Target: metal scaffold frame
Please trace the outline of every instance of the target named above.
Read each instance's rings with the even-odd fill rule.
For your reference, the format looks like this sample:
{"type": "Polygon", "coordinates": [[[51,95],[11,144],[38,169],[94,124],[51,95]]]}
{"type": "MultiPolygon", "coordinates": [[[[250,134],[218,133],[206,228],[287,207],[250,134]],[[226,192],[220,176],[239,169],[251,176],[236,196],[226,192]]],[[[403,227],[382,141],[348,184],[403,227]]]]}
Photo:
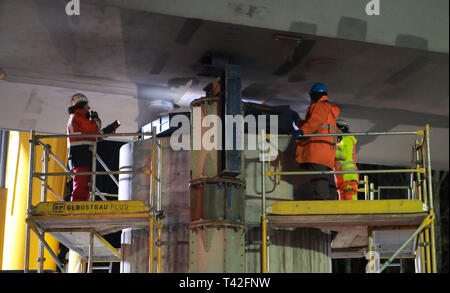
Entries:
{"type": "MultiPolygon", "coordinates": [[[[98,239],[103,245],[120,258],[120,253],[113,247],[93,228],[81,228],[69,227],[55,229],[45,227],[37,222],[36,218],[46,218],[33,215],[33,210],[41,204],[47,202],[47,194],[48,190],[60,203],[65,200],[48,185],[48,176],[55,176],[91,175],[91,192],[89,202],[83,202],[88,205],[95,200],[97,194],[103,201],[107,201],[106,196],[118,196],[100,192],[96,186],[96,175],[109,175],[117,187],[120,182],[112,175],[125,174],[146,174],[151,175],[150,201],[150,208],[145,207],[143,203],[136,201],[126,201],[135,205],[141,203],[136,209],[124,214],[119,213],[107,215],[111,218],[126,219],[132,217],[148,217],[149,237],[149,273],[155,272],[154,267],[155,234],[156,232],[157,260],[156,272],[160,273],[162,256],[161,245],[162,220],[163,216],[161,193],[162,153],[162,142],[156,140],[156,128],[152,128],[152,132],[142,133],[88,134],[53,135],[37,135],[33,129],[30,133],[29,175],[26,228],[24,272],[29,272],[30,244],[30,231],[34,232],[39,240],[38,272],[42,273],[44,269],[44,248],[48,251],[50,255],[62,272],[66,272],[66,269],[45,239],[45,232],[89,232],[89,253],[87,259],[82,260],[83,264],[87,264],[87,272],[92,273],[93,269],[94,257],[94,238],[98,239]],[[92,172],[71,172],[66,166],[51,150],[51,146],[42,142],[41,140],[53,138],[87,137],[91,138],[153,136],[151,169],[127,171],[111,171],[97,153],[97,139],[92,145],[92,172]],[[33,177],[41,180],[41,194],[40,203],[34,206],[32,202],[33,184],[33,177]],[[43,150],[43,157],[42,172],[35,172],[36,146],[41,146],[43,150]],[[66,172],[49,172],[48,167],[51,156],[66,172]],[[96,165],[97,161],[102,165],[105,171],[96,171],[96,165]]],[[[69,212],[62,216],[53,216],[53,219],[68,220],[81,218],[80,214],[69,212]]],[[[83,217],[100,219],[108,217],[103,214],[94,214],[93,212],[83,217]]],[[[111,204],[118,202],[113,200],[111,204]]],[[[41,212],[47,208],[43,207],[41,212]]]]}
{"type": "MultiPolygon", "coordinates": [[[[408,189],[408,201],[415,197],[423,203],[426,208],[428,215],[412,234],[378,270],[372,268],[372,272],[382,273],[409,243],[417,238],[416,261],[421,263],[417,266],[416,264],[416,271],[420,272],[433,273],[437,272],[435,235],[434,226],[434,214],[430,142],[430,128],[427,123],[424,130],[396,132],[373,132],[351,133],[321,134],[313,134],[303,135],[302,137],[350,136],[373,136],[396,135],[417,135],[418,137],[412,149],[412,169],[374,170],[334,171],[312,171],[302,172],[271,171],[270,168],[270,160],[267,160],[268,164],[268,171],[266,171],[266,163],[265,152],[269,150],[270,144],[266,149],[265,145],[271,134],[266,135],[264,128],[261,132],[261,146],[260,150],[261,166],[261,176],[262,192],[261,203],[262,207],[261,220],[262,239],[261,252],[261,272],[265,273],[269,272],[268,247],[268,226],[269,222],[268,215],[273,211],[271,207],[267,208],[266,203],[266,198],[265,177],[278,176],[278,182],[281,176],[304,175],[353,174],[407,173],[411,174],[411,181],[409,187],[398,186],[384,187],[386,189],[408,189]]],[[[357,191],[365,193],[365,200],[374,201],[376,192],[373,183],[369,182],[368,176],[364,176],[364,181],[359,181],[364,184],[364,188],[357,191]]],[[[374,251],[373,242],[373,233],[374,229],[369,229],[368,240],[369,238],[368,251],[374,251]]],[[[290,207],[288,212],[284,214],[295,213],[299,215],[307,209],[295,208],[290,207]]],[[[301,202],[294,202],[297,203],[296,207],[301,206],[301,202]]],[[[384,188],[380,187],[378,190],[378,200],[379,198],[379,190],[384,188]]],[[[380,204],[377,208],[381,209],[383,208],[380,204]]],[[[279,206],[277,210],[283,210],[279,206]]],[[[326,202],[321,206],[326,206],[326,202]]],[[[286,202],[281,203],[288,205],[286,202]]],[[[283,135],[275,135],[279,137],[283,135]]],[[[307,203],[315,203],[311,201],[307,203]]]]}

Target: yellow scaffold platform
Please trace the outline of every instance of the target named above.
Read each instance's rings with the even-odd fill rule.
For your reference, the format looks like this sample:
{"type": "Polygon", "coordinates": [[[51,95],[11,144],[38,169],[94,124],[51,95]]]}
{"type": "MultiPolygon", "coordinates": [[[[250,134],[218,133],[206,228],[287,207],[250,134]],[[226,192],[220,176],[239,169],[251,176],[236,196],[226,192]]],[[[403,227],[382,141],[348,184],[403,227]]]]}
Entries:
{"type": "Polygon", "coordinates": [[[150,208],[140,201],[81,201],[77,202],[42,202],[32,208],[30,220],[43,230],[69,228],[75,228],[94,229],[102,235],[112,233],[130,227],[148,226],[150,208]]]}
{"type": "Polygon", "coordinates": [[[352,170],[306,171],[284,171],[280,162],[277,168],[272,168],[270,162],[275,160],[270,152],[271,138],[278,135],[266,135],[266,129],[261,130],[260,152],[261,168],[261,250],[261,273],[269,272],[268,244],[270,240],[270,228],[301,228],[305,227],[337,232],[332,234],[331,258],[360,258],[364,257],[368,259],[367,272],[381,273],[398,257],[415,257],[415,272],[437,273],[437,268],[434,219],[433,186],[430,144],[430,127],[427,123],[424,130],[393,132],[375,132],[312,134],[302,135],[302,139],[308,137],[333,136],[348,136],[412,135],[417,137],[411,147],[411,167],[407,169],[352,170]],[[279,184],[284,176],[318,176],[346,174],[390,174],[405,173],[410,175],[408,186],[379,186],[376,191],[374,183],[370,183],[367,175],[360,184],[364,184],[364,200],[332,201],[276,201],[266,205],[266,177],[279,184]],[[403,189],[408,191],[407,199],[381,200],[380,189],[403,189]],[[387,258],[381,267],[379,259],[387,258]]]}
{"type": "MultiPolygon", "coordinates": [[[[45,233],[50,234],[60,242],[70,249],[78,253],[85,262],[83,266],[87,265],[87,272],[93,272],[93,262],[109,262],[120,261],[121,257],[120,251],[112,246],[102,235],[113,233],[128,228],[136,228],[149,227],[149,272],[153,272],[153,256],[154,242],[153,236],[155,228],[159,229],[157,216],[153,210],[142,201],[124,201],[120,200],[108,201],[105,196],[118,196],[100,192],[96,186],[96,177],[100,175],[109,175],[118,188],[119,182],[114,175],[133,174],[146,174],[151,176],[151,183],[149,202],[160,203],[160,196],[156,196],[156,184],[159,187],[161,168],[156,162],[161,162],[162,150],[162,144],[154,139],[152,149],[152,158],[151,169],[111,171],[97,153],[97,142],[95,141],[92,147],[92,170],[88,172],[72,172],[67,168],[66,164],[53,153],[50,145],[41,141],[50,138],[89,137],[94,138],[114,136],[128,136],[133,137],[150,136],[157,132],[154,126],[152,132],[142,133],[111,133],[56,135],[37,135],[33,129],[30,134],[30,145],[29,176],[25,243],[26,241],[24,272],[29,272],[30,252],[30,236],[32,231],[40,241],[37,261],[38,265],[37,271],[42,274],[45,260],[44,255],[45,248],[61,271],[66,272],[65,264],[61,262],[56,254],[45,240],[45,233]],[[91,189],[89,201],[66,202],[48,185],[48,177],[56,176],[72,177],[76,175],[91,175],[91,189]],[[36,205],[32,204],[33,183],[36,178],[41,181],[41,195],[40,202],[36,205]],[[43,147],[43,157],[42,172],[36,172],[35,165],[36,147],[43,147]],[[50,158],[54,159],[65,172],[49,172],[48,165],[50,158]],[[47,196],[48,191],[61,201],[55,202],[47,202],[47,196]],[[96,166],[97,160],[106,171],[97,171],[96,166]],[[100,197],[103,201],[95,201],[96,196],[100,197]],[[158,169],[158,174],[154,171],[158,169]]],[[[158,272],[160,272],[161,249],[158,247],[158,272]]]]}
{"type": "MultiPolygon", "coordinates": [[[[428,215],[429,207],[419,200],[378,200],[374,201],[278,201],[269,206],[267,217],[271,227],[309,227],[339,232],[332,241],[332,258],[363,258],[367,250],[369,233],[372,232],[373,237],[376,248],[382,258],[390,257],[405,240],[409,238],[428,215]]],[[[399,257],[413,257],[415,249],[414,241],[400,253],[399,257]]]]}
{"type": "Polygon", "coordinates": [[[150,208],[140,201],[81,201],[79,202],[41,202],[32,208],[31,215],[27,218],[27,222],[39,228],[42,232],[49,233],[60,242],[70,249],[78,253],[82,258],[87,259],[89,255],[90,233],[94,234],[93,245],[93,261],[120,261],[120,252],[112,246],[101,236],[131,227],[145,227],[149,225],[150,212],[150,208]]]}

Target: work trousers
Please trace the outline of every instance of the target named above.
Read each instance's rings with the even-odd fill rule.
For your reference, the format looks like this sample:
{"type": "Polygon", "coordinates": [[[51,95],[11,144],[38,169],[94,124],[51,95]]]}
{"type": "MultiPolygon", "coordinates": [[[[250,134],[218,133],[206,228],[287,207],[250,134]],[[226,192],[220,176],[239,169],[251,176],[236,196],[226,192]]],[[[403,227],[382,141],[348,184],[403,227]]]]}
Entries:
{"type": "MultiPolygon", "coordinates": [[[[91,175],[75,175],[73,179],[73,189],[71,199],[71,201],[88,201],[90,196],[91,188],[91,175]]],[[[82,166],[71,169],[71,172],[91,172],[93,168],[84,166],[82,166]]]]}
{"type": "MultiPolygon", "coordinates": [[[[295,190],[296,196],[299,200],[338,200],[338,195],[335,184],[333,174],[326,175],[320,174],[322,175],[298,175],[298,180],[295,185],[300,186],[295,190]]],[[[326,166],[318,164],[310,163],[302,163],[298,165],[299,167],[299,171],[333,171],[326,166]]]]}
{"type": "Polygon", "coordinates": [[[339,195],[339,200],[357,200],[357,196],[358,190],[357,192],[358,186],[358,182],[356,181],[344,181],[337,186],[339,195]]]}

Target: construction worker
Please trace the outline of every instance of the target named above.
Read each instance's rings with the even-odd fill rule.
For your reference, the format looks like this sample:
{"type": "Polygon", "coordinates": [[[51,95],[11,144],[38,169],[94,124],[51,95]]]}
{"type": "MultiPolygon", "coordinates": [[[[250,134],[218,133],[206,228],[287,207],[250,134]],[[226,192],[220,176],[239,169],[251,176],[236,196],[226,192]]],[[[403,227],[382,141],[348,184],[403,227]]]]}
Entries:
{"type": "MultiPolygon", "coordinates": [[[[338,138],[339,143],[336,152],[336,158],[335,171],[352,171],[357,170],[356,159],[356,145],[357,141],[354,136],[343,136],[338,138]]],[[[357,200],[357,192],[359,180],[359,174],[335,174],[335,181],[339,196],[339,200],[357,200]]],[[[338,128],[344,133],[349,133],[350,125],[345,120],[339,119],[336,122],[338,128]]]]}
{"type": "MultiPolygon", "coordinates": [[[[299,171],[332,171],[334,167],[337,141],[336,136],[311,137],[301,138],[305,134],[324,134],[337,133],[336,123],[335,120],[338,116],[340,111],[338,107],[328,102],[327,89],[323,83],[316,83],[311,88],[310,93],[311,103],[307,110],[306,115],[304,120],[300,119],[296,124],[299,129],[291,134],[296,140],[297,144],[296,155],[296,160],[299,165],[299,171]]],[[[332,174],[328,175],[300,175],[298,180],[299,188],[295,191],[302,200],[338,200],[337,193],[332,174]]]]}
{"type": "MultiPolygon", "coordinates": [[[[68,113],[70,114],[67,126],[67,134],[96,134],[100,132],[105,133],[114,133],[118,126],[117,121],[109,125],[101,131],[101,121],[97,113],[93,111],[89,112],[90,109],[89,102],[86,96],[82,94],[74,94],[71,99],[71,105],[68,109],[68,113]]],[[[92,172],[92,147],[98,139],[93,137],[70,137],[68,140],[68,156],[69,168],[71,172],[92,172]]],[[[88,201],[90,196],[91,186],[91,175],[75,175],[73,178],[73,188],[71,201],[88,201]]]]}

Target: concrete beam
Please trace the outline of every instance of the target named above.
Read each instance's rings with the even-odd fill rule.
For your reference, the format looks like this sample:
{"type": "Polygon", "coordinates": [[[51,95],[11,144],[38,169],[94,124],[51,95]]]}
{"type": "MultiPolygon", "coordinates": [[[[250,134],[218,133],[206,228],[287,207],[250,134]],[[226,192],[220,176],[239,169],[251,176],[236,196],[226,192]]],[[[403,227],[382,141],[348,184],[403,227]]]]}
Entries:
{"type": "Polygon", "coordinates": [[[449,1],[445,0],[379,0],[380,6],[380,15],[367,16],[366,7],[371,0],[292,0],[275,1],[267,0],[231,0],[227,1],[217,0],[145,0],[83,0],[83,2],[151,12],[184,17],[271,29],[289,32],[360,41],[370,43],[419,49],[445,53],[449,53],[449,1]]]}

